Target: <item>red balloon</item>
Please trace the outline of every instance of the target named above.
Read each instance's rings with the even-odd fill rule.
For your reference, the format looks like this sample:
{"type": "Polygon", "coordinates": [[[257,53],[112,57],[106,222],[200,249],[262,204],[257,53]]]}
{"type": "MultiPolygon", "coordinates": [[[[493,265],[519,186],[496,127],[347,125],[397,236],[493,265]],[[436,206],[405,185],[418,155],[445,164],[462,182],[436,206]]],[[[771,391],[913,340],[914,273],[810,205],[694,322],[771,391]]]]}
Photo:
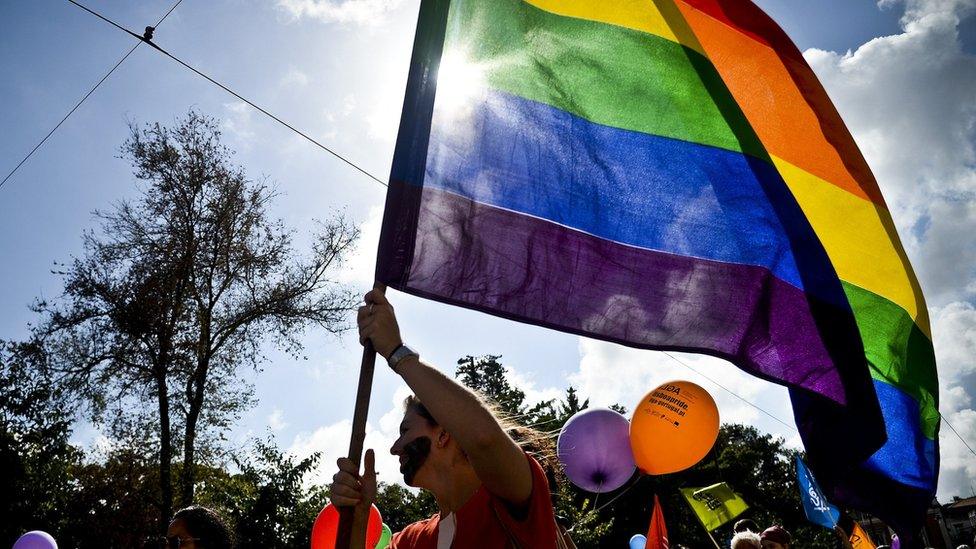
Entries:
{"type": "MultiPolygon", "coordinates": [[[[336,538],[339,521],[339,514],[337,509],[331,502],[321,511],[316,519],[312,530],[311,543],[311,549],[336,549],[336,538]]],[[[376,506],[372,504],[367,526],[366,547],[373,548],[379,541],[382,535],[382,518],[376,506]]]]}

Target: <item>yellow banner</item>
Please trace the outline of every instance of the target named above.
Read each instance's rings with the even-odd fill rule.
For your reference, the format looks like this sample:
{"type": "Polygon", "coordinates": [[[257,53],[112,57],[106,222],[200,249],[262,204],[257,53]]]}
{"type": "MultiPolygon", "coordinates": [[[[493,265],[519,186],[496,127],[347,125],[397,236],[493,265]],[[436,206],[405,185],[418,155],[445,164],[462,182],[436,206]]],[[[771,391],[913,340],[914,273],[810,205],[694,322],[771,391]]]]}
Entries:
{"type": "Polygon", "coordinates": [[[748,504],[725,483],[719,483],[714,485],[702,488],[684,488],[680,491],[707,531],[711,531],[731,520],[748,509],[748,504]]]}

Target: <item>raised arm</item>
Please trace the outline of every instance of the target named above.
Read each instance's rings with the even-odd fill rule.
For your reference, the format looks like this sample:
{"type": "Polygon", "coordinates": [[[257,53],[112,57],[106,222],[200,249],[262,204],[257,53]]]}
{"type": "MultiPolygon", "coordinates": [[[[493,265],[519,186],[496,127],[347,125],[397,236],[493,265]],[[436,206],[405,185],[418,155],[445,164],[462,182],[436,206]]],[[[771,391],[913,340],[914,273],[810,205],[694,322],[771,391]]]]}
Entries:
{"type": "MultiPolygon", "coordinates": [[[[435,419],[457,442],[468,458],[478,477],[490,492],[517,507],[528,502],[532,489],[532,474],[524,453],[502,428],[490,411],[484,407],[476,395],[439,371],[411,355],[397,363],[397,371],[435,419]]],[[[366,305],[359,310],[360,341],[371,340],[377,352],[387,359],[402,342],[393,308],[382,292],[374,289],[365,296],[366,305]]]]}

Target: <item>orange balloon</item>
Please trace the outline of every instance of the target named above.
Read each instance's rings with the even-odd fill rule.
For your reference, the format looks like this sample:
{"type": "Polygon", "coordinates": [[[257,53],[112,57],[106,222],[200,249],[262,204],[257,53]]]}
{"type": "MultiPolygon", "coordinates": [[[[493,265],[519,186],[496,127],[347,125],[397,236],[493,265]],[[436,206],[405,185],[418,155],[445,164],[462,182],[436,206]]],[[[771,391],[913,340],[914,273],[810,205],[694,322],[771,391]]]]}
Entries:
{"type": "Polygon", "coordinates": [[[677,472],[691,467],[704,458],[716,441],[719,428],[719,417],[717,407],[711,395],[697,384],[687,381],[672,381],[661,385],[646,395],[635,408],[630,427],[630,441],[636,464],[645,473],[657,475],[677,472]]]}
{"type": "MultiPolygon", "coordinates": [[[[330,502],[318,515],[313,526],[311,538],[311,549],[335,549],[339,518],[338,509],[330,502]]],[[[366,546],[370,548],[375,547],[382,534],[382,518],[376,506],[372,504],[367,525],[367,535],[366,546]]]]}

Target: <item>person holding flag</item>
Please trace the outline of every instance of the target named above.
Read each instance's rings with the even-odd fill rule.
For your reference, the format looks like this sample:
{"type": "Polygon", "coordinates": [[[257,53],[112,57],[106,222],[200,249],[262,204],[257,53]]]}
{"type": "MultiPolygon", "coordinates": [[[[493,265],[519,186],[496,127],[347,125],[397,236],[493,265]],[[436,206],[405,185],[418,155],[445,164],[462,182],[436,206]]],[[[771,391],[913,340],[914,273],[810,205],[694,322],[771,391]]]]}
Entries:
{"type": "MultiPolygon", "coordinates": [[[[407,399],[399,437],[389,451],[400,458],[400,469],[406,484],[432,492],[440,511],[430,518],[412,524],[393,536],[389,548],[394,549],[437,549],[455,547],[558,549],[566,546],[557,530],[548,482],[541,466],[510,437],[502,422],[477,395],[421,360],[419,354],[403,344],[393,307],[380,289],[374,289],[365,296],[366,305],[359,309],[358,322],[361,343],[371,342],[376,350],[416,394],[407,399]]],[[[364,547],[369,509],[376,496],[375,458],[372,450],[367,450],[363,473],[349,458],[340,458],[331,491],[332,502],[337,506],[354,506],[352,547],[364,547]]]]}

